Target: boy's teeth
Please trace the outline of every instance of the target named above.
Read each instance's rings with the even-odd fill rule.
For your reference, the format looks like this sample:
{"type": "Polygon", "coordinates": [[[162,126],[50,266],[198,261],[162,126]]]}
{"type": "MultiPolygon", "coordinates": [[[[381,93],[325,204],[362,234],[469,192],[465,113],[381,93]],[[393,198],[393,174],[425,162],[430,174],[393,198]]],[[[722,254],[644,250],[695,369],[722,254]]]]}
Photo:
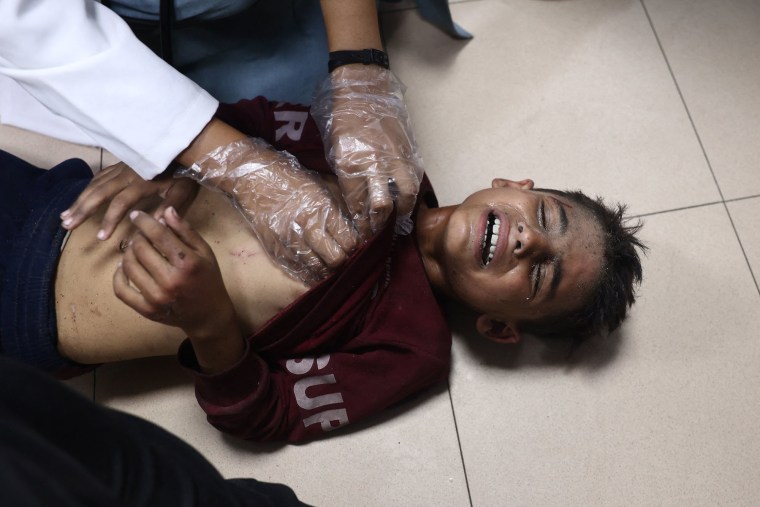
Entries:
{"type": "Polygon", "coordinates": [[[483,261],[486,266],[491,262],[494,256],[499,237],[500,224],[501,220],[494,215],[489,215],[489,220],[485,235],[482,242],[482,248],[484,257],[483,261]]]}

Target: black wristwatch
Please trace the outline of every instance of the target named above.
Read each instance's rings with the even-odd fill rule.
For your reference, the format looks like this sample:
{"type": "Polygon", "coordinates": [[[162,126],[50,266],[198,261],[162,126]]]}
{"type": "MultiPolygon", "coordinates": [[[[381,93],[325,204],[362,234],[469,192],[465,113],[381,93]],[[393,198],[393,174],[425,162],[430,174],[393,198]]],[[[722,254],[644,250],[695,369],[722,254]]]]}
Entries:
{"type": "Polygon", "coordinates": [[[366,65],[378,65],[389,70],[389,62],[387,54],[383,51],[375,49],[364,49],[362,50],[348,50],[329,52],[328,70],[331,72],[337,68],[344,65],[358,63],[366,65]]]}

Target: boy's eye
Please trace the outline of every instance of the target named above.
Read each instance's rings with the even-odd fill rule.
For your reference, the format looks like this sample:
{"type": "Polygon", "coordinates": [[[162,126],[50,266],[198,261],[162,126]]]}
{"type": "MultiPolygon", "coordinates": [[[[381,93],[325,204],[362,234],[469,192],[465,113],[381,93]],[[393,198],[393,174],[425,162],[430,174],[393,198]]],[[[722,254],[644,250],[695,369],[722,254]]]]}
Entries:
{"type": "Polygon", "coordinates": [[[545,211],[545,201],[541,200],[538,210],[538,221],[540,226],[546,230],[547,229],[545,211]]]}
{"type": "Polygon", "coordinates": [[[541,268],[543,264],[539,264],[532,265],[531,274],[531,280],[532,284],[531,291],[532,296],[530,297],[535,297],[538,291],[540,283],[541,277],[541,268]]]}

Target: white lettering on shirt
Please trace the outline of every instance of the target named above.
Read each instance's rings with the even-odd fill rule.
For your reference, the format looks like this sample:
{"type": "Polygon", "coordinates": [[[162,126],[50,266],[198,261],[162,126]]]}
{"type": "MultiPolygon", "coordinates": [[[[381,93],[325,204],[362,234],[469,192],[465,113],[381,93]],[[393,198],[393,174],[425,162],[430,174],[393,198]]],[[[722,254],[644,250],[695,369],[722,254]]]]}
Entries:
{"type": "Polygon", "coordinates": [[[301,111],[275,111],[274,114],[275,121],[284,121],[286,123],[278,128],[275,133],[275,140],[279,141],[284,135],[294,141],[300,141],[306,121],[309,113],[301,111]]]}
{"type": "Polygon", "coordinates": [[[309,387],[324,384],[336,384],[335,376],[331,374],[328,375],[308,377],[302,379],[295,383],[294,388],[294,394],[297,402],[300,407],[306,410],[310,410],[318,408],[325,405],[335,404],[344,402],[341,393],[326,394],[312,398],[309,398],[306,392],[309,387]]]}
{"type": "Polygon", "coordinates": [[[337,409],[333,410],[324,411],[304,419],[303,422],[306,427],[316,423],[320,423],[322,430],[326,432],[340,427],[348,423],[348,417],[345,409],[337,409]],[[337,425],[333,426],[332,423],[336,421],[337,425]]]}
{"type": "MultiPolygon", "coordinates": [[[[304,410],[315,410],[328,405],[337,405],[344,402],[342,394],[338,392],[330,393],[312,397],[308,395],[309,388],[320,385],[336,384],[337,382],[334,374],[312,374],[295,381],[293,388],[294,398],[299,407],[304,410]]],[[[333,408],[308,416],[303,419],[304,427],[319,423],[323,431],[327,432],[349,423],[347,412],[345,408],[333,408]]],[[[317,358],[289,359],[285,365],[287,370],[292,374],[301,376],[311,373],[317,373],[328,365],[330,358],[329,354],[317,358]],[[316,362],[316,370],[312,370],[316,362]]]]}

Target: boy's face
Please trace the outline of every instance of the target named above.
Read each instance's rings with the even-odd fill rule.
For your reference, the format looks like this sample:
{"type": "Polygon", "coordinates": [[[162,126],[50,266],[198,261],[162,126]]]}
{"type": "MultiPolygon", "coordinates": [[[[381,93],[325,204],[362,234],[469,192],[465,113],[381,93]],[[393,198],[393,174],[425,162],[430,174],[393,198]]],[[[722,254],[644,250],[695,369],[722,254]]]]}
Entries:
{"type": "Polygon", "coordinates": [[[536,320],[579,308],[585,301],[598,278],[602,262],[602,241],[599,225],[588,211],[562,197],[550,193],[533,191],[533,181],[527,180],[516,182],[496,178],[490,188],[473,193],[451,213],[444,229],[438,262],[445,290],[480,313],[477,323],[478,330],[483,334],[498,341],[515,342],[520,338],[519,321],[536,320]]]}

